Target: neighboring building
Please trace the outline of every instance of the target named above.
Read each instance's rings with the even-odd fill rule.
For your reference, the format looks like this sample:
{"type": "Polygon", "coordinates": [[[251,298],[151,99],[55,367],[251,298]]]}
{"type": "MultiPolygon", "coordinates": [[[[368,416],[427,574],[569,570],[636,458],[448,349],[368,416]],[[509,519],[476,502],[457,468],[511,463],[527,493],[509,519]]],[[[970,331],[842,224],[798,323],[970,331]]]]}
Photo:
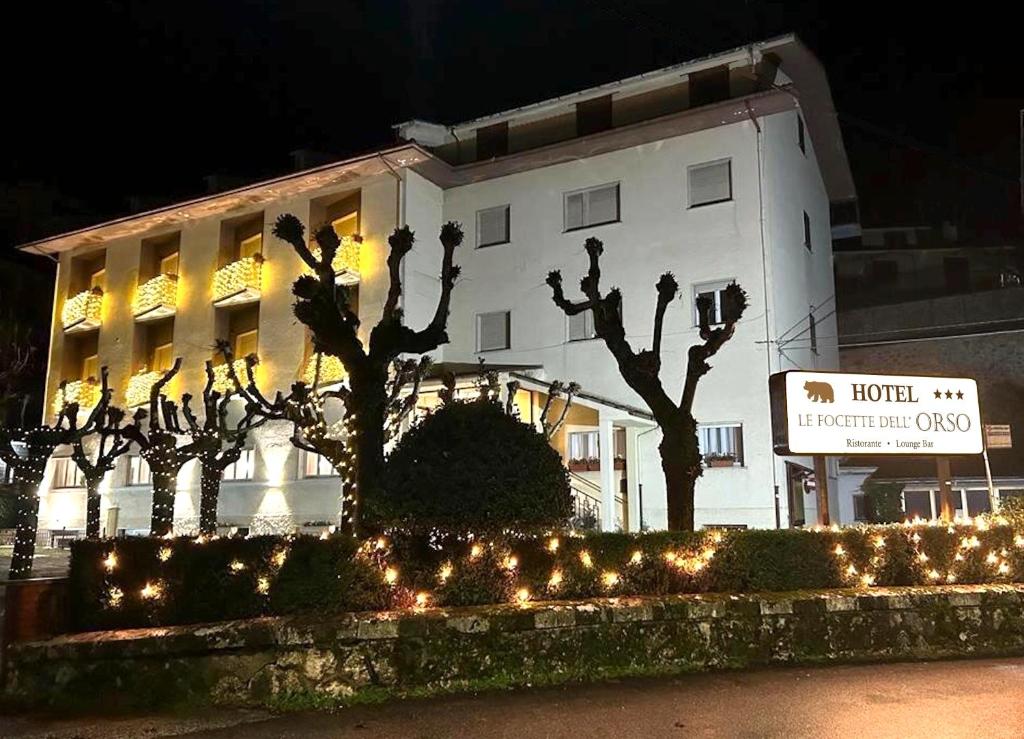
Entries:
{"type": "MultiPolygon", "coordinates": [[[[687,346],[697,341],[694,300],[700,292],[714,296],[733,280],[749,293],[750,308],[700,386],[695,406],[704,453],[734,456],[730,467],[709,466],[697,487],[696,523],[772,527],[814,519],[793,467],[772,454],[767,375],[787,368],[837,368],[836,324],[829,304],[833,291],[830,202],[849,205],[855,194],[825,75],[818,61],[795,37],[787,36],[450,127],[416,121],[395,126],[402,143],[383,151],[55,237],[26,247],[60,256],[47,393],[52,404],[62,380],[83,400],[95,393],[97,367],[108,364],[119,404],[142,402],[157,373],[181,355],[184,366],[170,393],[199,392],[215,338],[230,340],[239,355],[255,350],[260,358],[258,381],[265,392],[286,387],[305,373],[311,359],[310,341],[292,314],[291,283],[304,267],[290,247],[269,236],[277,215],[294,212],[306,224],[332,223],[346,240],[339,277],[356,290],[364,328],[375,324],[386,292],[386,238],[397,225],[408,224],[419,239],[403,266],[405,320],[416,329],[427,323],[436,305],[441,250],[435,237],[445,220],[462,222],[467,240],[455,256],[463,272],[452,299],[448,344],[432,354],[470,385],[478,357],[521,382],[520,416],[534,421],[551,379],[574,380],[584,388],[555,444],[567,461],[581,510],[596,510],[604,528],[661,527],[667,519],[656,428],[584,315],[569,321],[553,304],[544,276],[561,268],[569,291],[586,269],[583,241],[592,235],[604,240],[603,285],[621,287],[627,336],[637,349],[649,344],[659,274],[672,270],[682,286],[681,302],[667,311],[662,377],[670,393],[681,391],[687,346]],[[780,350],[780,337],[821,337],[780,350]]],[[[221,522],[266,531],[335,518],[339,485],[323,461],[292,449],[286,430],[270,426],[254,433],[252,447],[228,473],[221,497],[221,522]]],[[[149,518],[148,471],[139,456],[128,456],[111,476],[104,500],[109,531],[145,529],[149,518]]],[[[41,529],[82,528],[86,502],[69,459],[56,458],[43,490],[41,529]]],[[[176,514],[181,529],[193,524],[198,510],[198,473],[191,464],[182,471],[176,514]]],[[[437,384],[426,384],[422,405],[430,406],[437,384]]]]}
{"type": "MultiPolygon", "coordinates": [[[[1019,243],[958,241],[955,232],[948,227],[940,229],[918,228],[865,229],[861,246],[835,252],[840,360],[843,371],[975,377],[979,385],[982,416],[985,424],[1009,424],[1017,449],[989,451],[995,498],[1000,499],[1024,495],[1024,457],[1019,450],[1024,441],[1024,351],[1024,246],[1019,243]]],[[[841,466],[839,513],[841,523],[863,520],[869,515],[862,487],[866,479],[903,485],[903,508],[907,516],[937,517],[939,508],[936,468],[933,459],[864,456],[846,459],[841,466]]],[[[951,470],[958,514],[973,516],[990,509],[987,475],[982,457],[952,457],[951,470]]]]}

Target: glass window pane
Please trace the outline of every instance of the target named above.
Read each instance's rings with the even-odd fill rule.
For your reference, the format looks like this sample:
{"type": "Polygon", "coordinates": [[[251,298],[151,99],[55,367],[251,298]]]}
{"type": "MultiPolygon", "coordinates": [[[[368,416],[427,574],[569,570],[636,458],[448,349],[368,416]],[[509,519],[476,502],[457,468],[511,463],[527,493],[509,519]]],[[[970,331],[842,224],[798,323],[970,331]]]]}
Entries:
{"type": "Polygon", "coordinates": [[[583,215],[584,203],[584,193],[574,193],[566,196],[565,207],[565,229],[581,228],[584,224],[583,215]]]}
{"type": "Polygon", "coordinates": [[[509,348],[509,338],[508,334],[509,324],[509,316],[507,312],[498,313],[482,314],[478,316],[479,334],[479,350],[483,351],[509,348]]]}
{"type": "Polygon", "coordinates": [[[618,203],[618,184],[588,191],[589,197],[586,218],[587,225],[595,225],[619,220],[618,203]]]}

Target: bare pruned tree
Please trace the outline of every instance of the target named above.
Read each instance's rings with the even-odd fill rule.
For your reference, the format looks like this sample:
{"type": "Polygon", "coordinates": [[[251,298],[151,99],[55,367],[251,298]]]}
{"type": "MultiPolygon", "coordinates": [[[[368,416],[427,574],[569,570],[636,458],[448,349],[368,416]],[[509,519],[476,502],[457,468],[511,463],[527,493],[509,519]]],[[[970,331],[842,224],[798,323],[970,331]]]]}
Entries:
{"type": "Polygon", "coordinates": [[[30,577],[33,565],[39,508],[39,488],[44,476],[47,463],[54,450],[60,445],[72,445],[93,432],[101,416],[106,413],[112,394],[108,384],[107,367],[101,370],[101,387],[99,400],[82,425],[78,423],[80,407],[78,403],[67,403],[62,406],[53,424],[26,429],[18,428],[0,428],[0,457],[13,472],[13,483],[16,491],[17,515],[15,542],[9,574],[10,579],[22,579],[30,577]]]}
{"type": "Polygon", "coordinates": [[[443,249],[440,277],[440,293],[433,317],[424,329],[416,331],[404,325],[400,302],[403,292],[401,263],[414,246],[414,234],[407,226],[396,229],[389,238],[390,251],[387,260],[389,286],[379,322],[370,331],[367,347],[358,336],[360,321],[349,299],[348,290],[337,284],[333,261],[341,241],[330,224],[319,228],[314,236],[319,252],[314,251],[306,242],[304,226],[294,215],[286,214],[279,217],[274,227],[275,236],[291,245],[313,274],[300,277],[294,283],[295,315],[311,332],[315,351],[337,357],[345,368],[348,378],[346,405],[350,428],[347,443],[351,449],[351,515],[342,521],[344,526],[358,530],[358,500],[363,490],[379,488],[383,472],[389,409],[388,383],[394,361],[403,355],[422,355],[448,342],[447,323],[452,291],[460,270],[453,262],[454,252],[464,239],[461,227],[452,221],[441,228],[440,239],[443,249]]]}
{"type": "Polygon", "coordinates": [[[76,438],[72,444],[72,459],[82,472],[86,485],[87,512],[86,517],[86,537],[92,539],[100,538],[101,486],[106,475],[115,469],[118,458],[130,450],[131,442],[124,434],[123,422],[125,418],[125,411],[118,407],[108,406],[97,415],[94,433],[98,437],[93,454],[86,450],[83,436],[76,438]]]}
{"type": "Polygon", "coordinates": [[[546,277],[555,303],[568,317],[592,310],[596,335],[601,338],[615,359],[621,375],[627,384],[645,401],[663,432],[659,449],[666,483],[669,530],[694,530],[694,486],[703,469],[697,436],[697,425],[692,413],[694,397],[699,380],[711,369],[708,362],[734,334],[736,324],[747,306],[746,294],[738,285],[732,284],[725,289],[721,325],[711,327],[711,302],[704,297],[697,300],[700,343],[689,347],[686,375],[680,401],[674,401],[665,390],[660,379],[662,335],[666,310],[679,293],[678,283],[671,273],[663,273],[656,284],[657,296],[651,349],[635,351],[627,340],[621,314],[621,292],[615,287],[602,296],[600,285],[600,258],[603,252],[602,241],[590,237],[585,244],[590,268],[579,284],[585,300],[573,302],[565,298],[560,271],[553,271],[546,277]]]}

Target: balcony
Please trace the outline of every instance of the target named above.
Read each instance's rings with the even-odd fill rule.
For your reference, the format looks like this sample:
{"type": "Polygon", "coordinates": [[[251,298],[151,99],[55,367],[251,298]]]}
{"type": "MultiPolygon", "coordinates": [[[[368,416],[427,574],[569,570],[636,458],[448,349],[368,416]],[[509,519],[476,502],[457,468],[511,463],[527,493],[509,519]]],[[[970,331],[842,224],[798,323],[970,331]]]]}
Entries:
{"type": "MultiPolygon", "coordinates": [[[[227,363],[221,363],[213,367],[214,378],[213,389],[223,394],[230,390],[234,391],[235,387],[230,377],[227,363]]],[[[245,357],[233,361],[233,365],[234,371],[239,381],[244,388],[248,383],[246,363],[245,357]]]]}
{"type": "MultiPolygon", "coordinates": [[[[336,277],[337,284],[346,285],[358,284],[360,280],[360,271],[359,273],[362,237],[358,235],[340,237],[341,242],[337,252],[332,262],[336,277]]],[[[314,257],[319,261],[321,252],[318,248],[311,248],[314,257]]]]}
{"type": "Polygon", "coordinates": [[[151,371],[141,370],[129,379],[125,393],[125,402],[128,407],[136,407],[144,405],[149,402],[151,389],[156,382],[161,379],[164,373],[159,371],[151,371]]]}
{"type": "Polygon", "coordinates": [[[255,302],[260,299],[262,256],[256,255],[240,259],[222,267],[215,272],[213,286],[213,302],[215,306],[221,307],[255,302]]]}
{"type": "Polygon", "coordinates": [[[132,306],[132,310],[136,320],[141,322],[155,320],[174,315],[176,307],[176,300],[178,276],[171,274],[161,274],[147,281],[138,287],[132,306]]]}
{"type": "Polygon", "coordinates": [[[340,359],[336,356],[319,354],[314,353],[308,360],[303,372],[302,379],[308,386],[313,386],[316,379],[317,359],[320,358],[319,378],[316,384],[321,387],[342,382],[348,376],[340,359]]]}
{"type": "Polygon", "coordinates": [[[65,404],[72,403],[78,403],[80,410],[91,409],[98,403],[100,394],[100,384],[94,379],[66,381],[61,389],[59,388],[54,399],[53,409],[55,413],[60,411],[65,404]]]}
{"type": "Polygon", "coordinates": [[[94,288],[82,292],[66,300],[62,310],[61,318],[63,327],[66,333],[81,332],[95,329],[100,327],[103,295],[101,288],[94,288]]]}

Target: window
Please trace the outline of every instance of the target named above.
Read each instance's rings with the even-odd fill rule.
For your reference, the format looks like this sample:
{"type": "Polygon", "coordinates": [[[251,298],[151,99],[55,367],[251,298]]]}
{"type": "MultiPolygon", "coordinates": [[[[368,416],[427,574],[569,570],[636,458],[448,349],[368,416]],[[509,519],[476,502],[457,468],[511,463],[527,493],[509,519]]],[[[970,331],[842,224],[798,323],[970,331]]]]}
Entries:
{"type": "Polygon", "coordinates": [[[564,218],[566,231],[620,221],[620,207],[619,184],[615,183],[568,193],[564,197],[564,218]]]}
{"type": "Polygon", "coordinates": [[[929,491],[916,490],[916,491],[904,490],[904,510],[907,517],[911,519],[917,517],[928,520],[932,517],[932,511],[930,499],[931,496],[929,491]]]}
{"type": "Polygon", "coordinates": [[[477,248],[509,243],[510,239],[510,205],[503,205],[477,211],[477,248]]]}
{"type": "Polygon", "coordinates": [[[803,213],[803,230],[804,246],[808,251],[812,251],[811,225],[809,216],[805,210],[803,213]]]}
{"type": "Polygon", "coordinates": [[[53,488],[80,488],[85,486],[85,479],[80,469],[71,457],[60,457],[55,459],[53,482],[53,488]]]}
{"type": "Polygon", "coordinates": [[[237,481],[252,480],[254,476],[255,460],[255,449],[242,449],[238,460],[224,469],[222,479],[226,481],[237,481]]]}
{"type": "Polygon", "coordinates": [[[688,75],[689,85],[689,104],[691,108],[700,106],[728,99],[730,95],[729,67],[725,65],[720,65],[709,69],[693,72],[688,75]]]}
{"type": "Polygon", "coordinates": [[[818,349],[816,327],[816,320],[813,314],[813,310],[808,314],[809,324],[810,346],[812,353],[818,354],[818,349]]]}
{"type": "Polygon", "coordinates": [[[899,266],[897,261],[893,259],[874,259],[871,263],[871,277],[876,283],[885,284],[893,284],[898,282],[899,272],[899,266]]]}
{"type": "Polygon", "coordinates": [[[261,253],[262,249],[262,233],[258,233],[243,239],[239,243],[239,258],[245,258],[254,256],[261,253]]]}
{"type": "Polygon", "coordinates": [[[593,320],[593,310],[586,310],[574,315],[568,317],[568,339],[570,342],[588,340],[596,337],[593,320]]]}
{"type": "Polygon", "coordinates": [[[709,315],[709,325],[719,325],[736,318],[734,307],[725,297],[726,288],[735,281],[730,280],[699,285],[694,287],[694,326],[700,326],[700,316],[697,307],[697,300],[704,297],[710,300],[711,308],[709,315]]]}
{"type": "Polygon", "coordinates": [[[503,122],[496,124],[476,129],[476,150],[478,160],[490,159],[508,154],[508,122],[503,122]]]}
{"type": "Polygon", "coordinates": [[[599,431],[572,432],[568,433],[568,440],[569,456],[570,460],[598,460],[600,457],[600,446],[599,431]]]}
{"type": "Polygon", "coordinates": [[[257,353],[258,337],[258,330],[251,330],[240,333],[235,337],[234,346],[234,356],[237,358],[244,358],[257,353]]]}
{"type": "Polygon", "coordinates": [[[305,464],[304,477],[321,477],[338,476],[336,471],[328,459],[322,455],[306,452],[305,455],[305,464]]]}
{"type": "Polygon", "coordinates": [[[165,343],[154,348],[152,362],[151,371],[159,371],[161,372],[169,370],[173,365],[174,361],[173,354],[173,343],[165,343]]]}
{"type": "Polygon", "coordinates": [[[869,512],[868,500],[866,494],[854,494],[853,499],[854,517],[856,521],[868,521],[870,517],[869,512]]]}
{"type": "Polygon", "coordinates": [[[89,285],[90,289],[98,288],[102,290],[105,289],[105,269],[101,268],[90,275],[90,281],[89,285]]]}
{"type": "Polygon", "coordinates": [[[720,161],[690,166],[688,172],[689,207],[693,208],[732,200],[731,160],[720,161]]]}
{"type": "Polygon", "coordinates": [[[742,424],[702,425],[698,427],[699,448],[705,460],[712,463],[718,461],[739,466],[743,464],[742,424]]]}
{"type": "Polygon", "coordinates": [[[177,275],[179,267],[179,256],[177,251],[161,258],[159,262],[159,274],[166,274],[177,275]]]}
{"type": "Polygon", "coordinates": [[[975,490],[966,490],[967,515],[973,517],[990,512],[991,508],[988,491],[976,489],[975,490]]]}
{"type": "Polygon", "coordinates": [[[478,351],[486,351],[510,349],[510,311],[482,314],[478,314],[477,318],[478,328],[478,351]]]}
{"type": "Polygon", "coordinates": [[[85,380],[91,379],[98,380],[100,377],[98,355],[90,355],[82,359],[82,369],[80,379],[85,380]]]}
{"type": "Polygon", "coordinates": [[[343,238],[347,236],[352,236],[356,234],[358,230],[358,211],[356,211],[332,220],[331,223],[333,229],[339,238],[343,238]]]}
{"type": "Polygon", "coordinates": [[[806,135],[804,122],[801,115],[798,112],[797,117],[797,122],[798,144],[801,151],[806,154],[806,135]]]}
{"type": "Polygon", "coordinates": [[[131,486],[151,485],[152,477],[148,462],[139,455],[129,455],[127,459],[128,460],[126,485],[131,486]]]}
{"type": "Polygon", "coordinates": [[[612,125],[612,98],[610,94],[576,104],[576,114],[577,136],[584,136],[610,129],[612,125]]]}

